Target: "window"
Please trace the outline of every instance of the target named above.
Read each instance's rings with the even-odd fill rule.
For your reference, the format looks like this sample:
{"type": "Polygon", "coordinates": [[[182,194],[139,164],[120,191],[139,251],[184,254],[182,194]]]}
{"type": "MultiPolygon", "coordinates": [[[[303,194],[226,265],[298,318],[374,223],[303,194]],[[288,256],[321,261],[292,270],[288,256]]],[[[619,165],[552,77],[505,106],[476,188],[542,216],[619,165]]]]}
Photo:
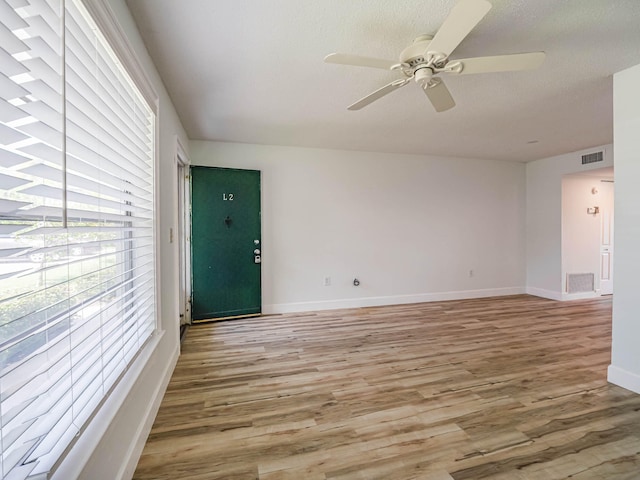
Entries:
{"type": "Polygon", "coordinates": [[[0,469],[3,478],[30,478],[49,473],[156,328],[155,291],[154,203],[155,115],[79,0],[5,0],[0,3],[0,443],[0,469]]]}

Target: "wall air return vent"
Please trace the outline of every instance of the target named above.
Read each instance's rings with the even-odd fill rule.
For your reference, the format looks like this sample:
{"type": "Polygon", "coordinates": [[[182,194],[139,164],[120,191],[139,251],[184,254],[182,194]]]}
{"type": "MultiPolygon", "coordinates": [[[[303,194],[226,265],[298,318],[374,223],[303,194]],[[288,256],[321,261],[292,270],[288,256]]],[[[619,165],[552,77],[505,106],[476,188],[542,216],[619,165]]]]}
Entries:
{"type": "Polygon", "coordinates": [[[594,273],[581,273],[579,274],[567,274],[566,287],[567,293],[573,293],[594,292],[594,273]]]}
{"type": "Polygon", "coordinates": [[[582,156],[582,165],[584,165],[598,162],[602,162],[604,159],[604,153],[603,151],[599,151],[597,152],[591,153],[583,155],[582,156]]]}

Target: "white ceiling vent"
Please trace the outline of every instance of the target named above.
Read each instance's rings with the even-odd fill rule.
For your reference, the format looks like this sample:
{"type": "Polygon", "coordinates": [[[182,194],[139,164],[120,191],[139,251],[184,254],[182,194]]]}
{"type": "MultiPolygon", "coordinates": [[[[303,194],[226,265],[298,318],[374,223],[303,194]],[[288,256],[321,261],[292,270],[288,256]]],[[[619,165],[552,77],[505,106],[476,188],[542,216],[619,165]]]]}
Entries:
{"type": "Polygon", "coordinates": [[[604,151],[600,151],[596,152],[583,155],[582,156],[582,165],[584,165],[598,162],[602,162],[604,159],[604,151]]]}

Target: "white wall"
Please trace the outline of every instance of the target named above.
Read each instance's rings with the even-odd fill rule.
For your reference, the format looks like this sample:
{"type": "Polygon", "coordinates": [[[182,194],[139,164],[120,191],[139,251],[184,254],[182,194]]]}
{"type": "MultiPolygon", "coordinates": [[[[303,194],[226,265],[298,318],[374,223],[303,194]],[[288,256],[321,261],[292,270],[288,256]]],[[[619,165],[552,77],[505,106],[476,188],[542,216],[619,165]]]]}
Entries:
{"type": "Polygon", "coordinates": [[[123,478],[131,478],[179,353],[178,278],[176,269],[177,261],[177,244],[169,243],[169,228],[175,228],[177,222],[176,135],[180,137],[182,144],[187,146],[187,138],[176,112],[148,55],[137,29],[123,0],[107,0],[113,12],[159,96],[158,132],[159,168],[157,172],[159,192],[159,269],[160,284],[157,296],[160,315],[160,333],[154,337],[149,348],[145,349],[126,377],[108,400],[55,473],[54,480],[68,480],[77,478],[91,480],[111,480],[123,478]]]}
{"type": "Polygon", "coordinates": [[[613,301],[613,322],[612,359],[608,374],[608,380],[640,394],[640,285],[638,281],[640,269],[640,94],[638,87],[640,83],[640,65],[637,66],[614,75],[614,142],[616,146],[615,187],[616,223],[614,263],[615,275],[615,293],[613,301]]]}
{"type": "Polygon", "coordinates": [[[526,163],[526,277],[527,293],[557,300],[563,299],[562,251],[562,180],[564,175],[613,166],[613,145],[606,145],[526,163]],[[601,150],[605,150],[605,158],[603,162],[585,165],[581,165],[581,155],[601,150]]]}
{"type": "Polygon", "coordinates": [[[519,293],[524,292],[525,271],[524,256],[524,165],[508,162],[225,143],[190,141],[191,164],[262,170],[263,285],[263,311],[267,313],[401,303],[519,293]],[[331,277],[332,286],[322,286],[325,275],[331,277]],[[351,285],[354,276],[362,282],[358,288],[351,285]]]}
{"type": "Polygon", "coordinates": [[[570,175],[562,178],[562,271],[561,275],[563,292],[566,292],[566,282],[567,274],[594,273],[594,290],[589,294],[583,294],[565,295],[570,298],[594,296],[600,294],[600,253],[602,224],[606,212],[611,212],[613,208],[613,184],[602,182],[598,176],[570,175]],[[601,210],[599,214],[587,214],[587,208],[596,206],[601,210]]]}

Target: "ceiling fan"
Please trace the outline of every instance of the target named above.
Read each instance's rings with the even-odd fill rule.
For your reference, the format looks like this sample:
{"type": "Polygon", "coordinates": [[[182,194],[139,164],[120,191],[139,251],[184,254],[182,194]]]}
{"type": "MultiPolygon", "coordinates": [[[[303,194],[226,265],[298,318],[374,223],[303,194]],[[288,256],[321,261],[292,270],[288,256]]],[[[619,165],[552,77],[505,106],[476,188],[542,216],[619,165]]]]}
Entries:
{"type": "Polygon", "coordinates": [[[540,67],[545,57],[544,52],[537,52],[450,60],[450,55],[461,42],[484,17],[493,6],[486,0],[459,0],[452,10],[435,36],[423,35],[416,38],[412,44],[400,53],[399,62],[349,54],[333,53],[325,57],[324,61],[329,63],[385,69],[402,72],[403,77],[393,81],[361,99],[349,106],[348,110],[358,110],[378,99],[406,85],[413,79],[422,89],[437,112],[445,111],[454,107],[455,103],[447,87],[439,76],[443,74],[452,74],[461,75],[483,73],[530,70],[540,67]]]}

